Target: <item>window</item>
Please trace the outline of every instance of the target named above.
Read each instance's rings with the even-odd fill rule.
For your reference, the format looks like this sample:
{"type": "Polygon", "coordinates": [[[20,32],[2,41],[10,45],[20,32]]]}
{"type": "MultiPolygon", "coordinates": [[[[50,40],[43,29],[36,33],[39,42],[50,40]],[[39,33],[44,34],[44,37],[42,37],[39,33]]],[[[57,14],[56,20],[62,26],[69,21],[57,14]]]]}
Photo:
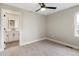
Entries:
{"type": "Polygon", "coordinates": [[[79,14],[77,12],[75,22],[75,36],[78,37],[79,37],[79,14]]]}

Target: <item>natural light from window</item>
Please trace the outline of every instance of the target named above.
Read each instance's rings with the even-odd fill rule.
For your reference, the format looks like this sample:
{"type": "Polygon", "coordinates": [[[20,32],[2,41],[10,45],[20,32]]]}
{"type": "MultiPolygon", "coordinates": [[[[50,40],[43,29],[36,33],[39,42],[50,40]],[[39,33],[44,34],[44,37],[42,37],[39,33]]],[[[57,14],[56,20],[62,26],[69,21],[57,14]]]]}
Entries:
{"type": "Polygon", "coordinates": [[[75,36],[79,37],[79,14],[76,14],[75,25],[75,36]]]}

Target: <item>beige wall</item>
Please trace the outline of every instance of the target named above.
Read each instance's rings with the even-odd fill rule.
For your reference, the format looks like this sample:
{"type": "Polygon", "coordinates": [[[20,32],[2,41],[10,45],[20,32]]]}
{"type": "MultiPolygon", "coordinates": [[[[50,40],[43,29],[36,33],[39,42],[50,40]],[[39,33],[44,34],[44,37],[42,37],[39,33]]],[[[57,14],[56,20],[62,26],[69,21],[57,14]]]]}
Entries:
{"type": "Polygon", "coordinates": [[[47,19],[47,36],[55,40],[56,40],[70,44],[74,45],[79,47],[79,37],[75,37],[74,34],[74,21],[75,19],[74,18],[75,14],[79,12],[79,6],[77,6],[63,11],[58,12],[48,16],[47,19]]]}
{"type": "MultiPolygon", "coordinates": [[[[21,41],[20,39],[21,46],[23,44],[27,44],[25,43],[29,42],[40,39],[41,38],[45,37],[45,16],[40,15],[32,12],[27,11],[14,7],[3,4],[0,4],[0,7],[6,9],[17,11],[21,12],[22,13],[21,17],[22,15],[22,20],[21,18],[20,23],[21,37],[21,41]]],[[[0,45],[1,45],[1,44],[0,43],[0,45]]]]}
{"type": "MultiPolygon", "coordinates": [[[[0,43],[1,41],[1,12],[0,13],[0,43]]],[[[0,49],[1,47],[1,42],[0,44],[0,49]]],[[[1,11],[1,8],[0,10],[1,11]]]]}
{"type": "Polygon", "coordinates": [[[23,25],[22,29],[23,33],[22,31],[22,39],[21,43],[25,43],[29,42],[40,39],[41,38],[45,37],[45,17],[40,15],[34,14],[36,13],[23,12],[23,18],[22,23],[23,21],[22,27],[23,25]]]}

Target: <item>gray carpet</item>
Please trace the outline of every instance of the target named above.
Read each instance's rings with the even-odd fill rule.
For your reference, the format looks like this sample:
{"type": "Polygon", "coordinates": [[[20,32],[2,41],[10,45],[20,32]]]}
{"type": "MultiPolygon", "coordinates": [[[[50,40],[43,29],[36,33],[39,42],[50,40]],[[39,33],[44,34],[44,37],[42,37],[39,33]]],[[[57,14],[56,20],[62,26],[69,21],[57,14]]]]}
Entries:
{"type": "Polygon", "coordinates": [[[27,45],[20,47],[14,47],[4,50],[6,51],[0,52],[0,56],[78,56],[79,55],[79,51],[74,49],[69,48],[59,44],[46,40],[42,40],[42,41],[37,42],[27,45]]]}

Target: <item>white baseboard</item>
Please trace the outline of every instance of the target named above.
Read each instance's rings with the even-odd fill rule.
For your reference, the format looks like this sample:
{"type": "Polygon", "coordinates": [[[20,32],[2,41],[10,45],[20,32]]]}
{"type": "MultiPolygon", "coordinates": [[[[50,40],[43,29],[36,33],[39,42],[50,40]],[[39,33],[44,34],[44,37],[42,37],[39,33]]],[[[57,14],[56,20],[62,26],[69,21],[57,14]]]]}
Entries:
{"type": "Polygon", "coordinates": [[[41,39],[34,40],[29,42],[23,43],[19,46],[23,46],[29,44],[40,41],[46,39],[44,38],[39,38],[41,39]]]}
{"type": "Polygon", "coordinates": [[[73,45],[60,41],[50,38],[47,37],[47,41],[48,40],[58,43],[63,45],[73,47],[71,48],[78,49],[79,51],[79,47],[74,45],[73,45]]]}

